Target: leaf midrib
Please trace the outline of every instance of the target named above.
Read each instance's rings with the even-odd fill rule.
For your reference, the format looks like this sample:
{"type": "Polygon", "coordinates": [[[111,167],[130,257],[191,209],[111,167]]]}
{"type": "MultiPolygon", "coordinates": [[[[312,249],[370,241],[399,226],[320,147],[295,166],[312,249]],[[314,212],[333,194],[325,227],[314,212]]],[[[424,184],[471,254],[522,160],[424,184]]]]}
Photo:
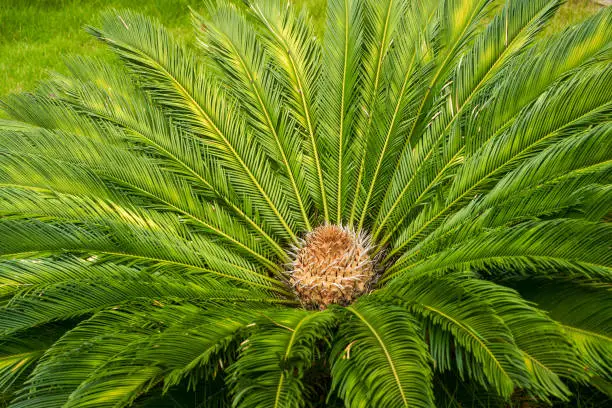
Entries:
{"type": "Polygon", "coordinates": [[[408,407],[406,396],[405,396],[401,381],[398,374],[394,364],[393,360],[382,339],[378,333],[370,323],[353,307],[349,307],[348,309],[360,319],[368,328],[374,335],[376,339],[380,345],[384,353],[388,363],[392,371],[395,381],[400,393],[402,399],[404,403],[404,406],[408,407]]]}

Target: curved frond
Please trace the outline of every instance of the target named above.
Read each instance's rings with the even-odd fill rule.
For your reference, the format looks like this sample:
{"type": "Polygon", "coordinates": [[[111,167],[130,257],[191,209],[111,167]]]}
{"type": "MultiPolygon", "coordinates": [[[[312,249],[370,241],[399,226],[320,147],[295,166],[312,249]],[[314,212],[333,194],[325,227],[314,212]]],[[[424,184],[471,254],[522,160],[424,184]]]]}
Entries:
{"type": "Polygon", "coordinates": [[[361,151],[364,147],[360,140],[363,136],[358,128],[361,111],[354,108],[363,99],[360,89],[364,35],[364,1],[331,0],[327,2],[327,17],[322,60],[322,74],[327,78],[319,91],[321,118],[321,129],[319,143],[327,155],[324,165],[324,174],[331,210],[331,219],[340,225],[346,215],[347,207],[350,203],[350,194],[358,188],[353,163],[360,159],[361,151]]]}
{"type": "Polygon", "coordinates": [[[608,283],[592,283],[578,284],[570,281],[566,282],[560,281],[558,282],[538,282],[530,287],[523,285],[519,286],[519,290],[528,298],[537,303],[539,307],[549,312],[551,317],[560,323],[563,330],[571,341],[585,364],[584,373],[589,376],[598,376],[606,382],[612,374],[612,310],[612,286],[608,283]]]}
{"type": "Polygon", "coordinates": [[[481,384],[494,390],[501,396],[509,397],[516,385],[529,384],[529,374],[521,351],[515,343],[512,332],[504,320],[497,312],[489,297],[493,295],[499,299],[504,293],[491,293],[487,296],[482,296],[482,287],[487,283],[474,279],[466,279],[469,275],[450,276],[436,279],[428,278],[409,279],[390,285],[388,294],[399,300],[411,313],[421,316],[430,324],[431,336],[428,343],[437,363],[437,369],[444,371],[455,365],[462,377],[473,378],[481,384]],[[463,353],[452,362],[451,349],[452,344],[463,353]],[[451,334],[454,341],[450,341],[444,333],[451,334]]]}
{"type": "Polygon", "coordinates": [[[120,262],[137,263],[177,270],[181,268],[194,274],[215,276],[221,280],[229,279],[237,282],[252,282],[255,286],[268,285],[277,286],[277,282],[258,270],[254,264],[238,254],[233,254],[214,242],[182,230],[182,224],[171,217],[154,212],[121,207],[112,202],[100,200],[90,200],[73,196],[48,193],[39,195],[28,191],[4,189],[0,191],[0,213],[4,216],[0,223],[0,236],[4,237],[0,249],[0,255],[4,257],[18,257],[22,254],[37,252],[42,255],[49,251],[95,253],[120,262]],[[186,236],[191,242],[185,241],[186,236]],[[51,231],[56,231],[55,237],[51,231]]]}
{"type": "MultiPolygon", "coordinates": [[[[218,168],[215,158],[210,154],[202,140],[184,131],[159,109],[151,107],[152,102],[145,92],[139,89],[125,70],[115,68],[96,60],[73,58],[67,64],[74,78],[56,77],[52,83],[46,85],[46,93],[53,94],[55,98],[60,98],[79,112],[97,120],[119,127],[123,131],[122,138],[117,142],[126,147],[134,146],[133,152],[154,157],[159,165],[166,171],[171,171],[187,181],[198,193],[206,193],[206,198],[218,200],[221,205],[226,204],[228,209],[265,238],[265,240],[281,258],[285,253],[271,236],[269,228],[261,223],[251,209],[227,186],[229,182],[226,174],[218,168]]],[[[55,114],[47,109],[43,112],[51,119],[56,116],[54,127],[65,126],[66,111],[62,108],[55,114]]],[[[18,113],[13,108],[12,115],[31,109],[31,104],[20,104],[18,113]]],[[[40,123],[42,112],[36,112],[36,123],[40,123]]],[[[51,126],[44,122],[40,125],[51,126]]]]}
{"type": "Polygon", "coordinates": [[[560,378],[568,378],[579,382],[584,381],[586,377],[582,366],[580,353],[576,352],[561,326],[555,322],[543,312],[527,301],[521,298],[517,292],[494,283],[483,281],[472,281],[467,288],[472,296],[482,298],[488,301],[510,330],[514,340],[525,360],[526,365],[531,377],[528,382],[521,383],[520,387],[531,391],[542,398],[546,395],[555,397],[565,401],[571,392],[560,378]]]}
{"type": "Polygon", "coordinates": [[[300,211],[306,230],[312,229],[308,214],[311,199],[308,191],[304,173],[301,136],[283,108],[283,94],[278,90],[279,82],[274,78],[274,74],[269,68],[269,57],[263,52],[256,38],[248,29],[249,23],[236,7],[216,5],[211,12],[212,20],[203,20],[200,16],[194,15],[195,25],[202,51],[207,56],[214,55],[213,60],[219,70],[220,79],[248,113],[247,118],[250,122],[253,130],[272,160],[276,162],[290,182],[286,189],[292,192],[294,197],[288,196],[288,200],[295,198],[294,206],[300,211]]]}
{"type": "Polygon", "coordinates": [[[4,336],[0,337],[0,346],[2,351],[0,353],[0,402],[11,399],[15,392],[19,390],[38,361],[49,347],[60,337],[63,332],[61,327],[52,325],[37,328],[36,332],[32,331],[28,332],[27,335],[4,336]]]}
{"type": "Polygon", "coordinates": [[[401,259],[389,270],[386,279],[403,274],[417,275],[438,273],[449,270],[459,270],[474,269],[499,276],[505,273],[544,273],[548,270],[561,270],[571,275],[576,274],[588,277],[594,276],[607,280],[612,278],[610,267],[612,263],[612,256],[607,245],[611,238],[612,228],[607,224],[590,222],[578,219],[554,219],[556,220],[527,222],[514,227],[502,228],[482,233],[450,249],[445,250],[421,261],[416,261],[414,265],[402,264],[401,259]]]}
{"type": "Polygon", "coordinates": [[[242,344],[238,360],[230,368],[235,407],[302,407],[306,405],[306,398],[314,395],[310,388],[308,372],[312,365],[320,363],[320,352],[318,343],[329,340],[336,318],[332,312],[312,312],[295,310],[269,313],[262,313],[252,336],[242,344]]]}
{"type": "Polygon", "coordinates": [[[206,145],[226,162],[227,171],[232,171],[235,190],[241,184],[243,193],[261,201],[262,208],[269,209],[268,222],[280,225],[291,241],[297,239],[293,230],[296,225],[295,214],[287,207],[282,188],[277,179],[278,175],[273,176],[267,159],[262,155],[259,144],[249,133],[233,99],[221,90],[216,81],[202,71],[191,52],[174,41],[159,23],[130,12],[124,12],[120,14],[111,13],[104,16],[101,30],[90,28],[91,33],[111,46],[131,67],[134,72],[139,72],[141,82],[147,78],[151,82],[142,84],[157,102],[176,110],[176,117],[196,134],[211,141],[206,145]]]}
{"type": "Polygon", "coordinates": [[[230,307],[212,307],[204,309],[187,305],[171,306],[160,303],[99,312],[70,331],[48,350],[32,374],[27,384],[10,407],[44,407],[57,406],[76,407],[103,406],[114,407],[127,406],[142,393],[154,387],[164,379],[164,374],[170,374],[168,387],[194,369],[194,380],[206,375],[214,375],[218,362],[211,359],[221,357],[235,337],[251,320],[250,312],[241,312],[230,307]],[[206,370],[197,374],[197,367],[207,366],[206,370]]]}
{"type": "Polygon", "coordinates": [[[398,306],[364,300],[346,308],[346,319],[341,326],[333,348],[332,373],[333,388],[344,401],[347,407],[382,406],[398,406],[430,407],[434,404],[431,388],[431,375],[430,358],[419,326],[415,319],[398,306]]]}
{"type": "MultiPolygon", "coordinates": [[[[152,158],[139,158],[124,150],[99,141],[57,131],[51,131],[37,128],[21,134],[19,138],[14,138],[10,132],[0,133],[5,153],[2,158],[3,169],[0,175],[4,184],[10,187],[30,186],[52,190],[74,192],[67,179],[84,182],[103,181],[89,186],[88,195],[107,197],[113,190],[112,199],[131,208],[144,206],[173,212],[184,218],[197,230],[225,239],[252,256],[272,270],[277,268],[265,255],[266,253],[248,231],[222,209],[205,201],[183,180],[162,170],[152,158]],[[50,181],[57,181],[61,185],[53,185],[50,181]]],[[[120,137],[120,133],[107,128],[103,133],[105,138],[120,137]]]]}
{"type": "Polygon", "coordinates": [[[596,220],[602,217],[610,207],[605,205],[609,199],[607,189],[596,186],[609,183],[610,156],[611,149],[607,148],[610,141],[610,129],[608,124],[602,124],[552,145],[526,161],[499,181],[485,196],[476,198],[452,216],[415,246],[404,253],[403,257],[412,261],[425,258],[439,249],[457,245],[489,229],[510,225],[536,218],[544,219],[567,216],[596,220]]]}
{"type": "Polygon", "coordinates": [[[285,94],[286,102],[305,135],[304,150],[307,156],[305,163],[310,190],[315,202],[325,221],[329,221],[329,208],[323,175],[322,158],[318,143],[319,113],[316,103],[318,88],[315,80],[321,73],[321,54],[320,45],[315,36],[305,9],[297,10],[292,4],[275,0],[262,0],[250,3],[250,14],[254,21],[254,31],[259,33],[272,59],[281,71],[281,79],[285,84],[285,94]]]}
{"type": "MultiPolygon", "coordinates": [[[[392,190],[387,190],[381,209],[382,219],[377,227],[375,235],[385,226],[399,206],[410,204],[413,208],[426,198],[429,191],[434,188],[447,176],[445,172],[455,166],[460,157],[465,137],[459,127],[463,118],[472,114],[478,97],[495,82],[494,78],[520,54],[542,25],[552,14],[558,5],[558,1],[510,1],[487,27],[476,39],[471,49],[467,50],[449,79],[451,85],[440,96],[439,106],[434,106],[435,110],[428,129],[424,130],[424,136],[417,146],[417,152],[410,152],[411,143],[405,144],[397,163],[391,184],[392,190]],[[450,133],[450,140],[442,147],[439,142],[450,133]]],[[[399,216],[404,220],[406,212],[399,211],[399,216]]],[[[413,123],[413,132],[419,117],[413,123]]],[[[398,227],[391,227],[392,231],[398,227]]],[[[439,75],[439,69],[435,75],[439,75]]]]}
{"type": "Polygon", "coordinates": [[[210,280],[195,277],[180,279],[151,275],[133,268],[109,264],[95,264],[90,261],[74,259],[62,262],[36,261],[25,260],[2,264],[2,268],[8,270],[2,273],[3,278],[13,278],[6,283],[16,287],[16,292],[1,310],[0,334],[5,335],[49,322],[76,317],[139,300],[147,300],[153,303],[180,300],[194,301],[215,299],[228,301],[258,299],[265,301],[265,297],[210,280]]]}

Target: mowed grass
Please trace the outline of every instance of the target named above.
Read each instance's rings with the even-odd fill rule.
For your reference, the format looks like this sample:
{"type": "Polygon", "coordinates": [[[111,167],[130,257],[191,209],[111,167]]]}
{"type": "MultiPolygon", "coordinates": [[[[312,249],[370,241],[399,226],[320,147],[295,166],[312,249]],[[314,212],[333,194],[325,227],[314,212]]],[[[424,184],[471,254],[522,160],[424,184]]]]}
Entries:
{"type": "MultiPolygon", "coordinates": [[[[190,6],[197,10],[201,8],[203,0],[7,0],[0,0],[0,97],[8,93],[33,89],[38,81],[44,79],[49,71],[64,72],[62,57],[66,55],[75,54],[109,57],[104,47],[84,32],[83,27],[88,24],[94,24],[100,12],[110,8],[129,8],[158,18],[176,35],[189,41],[193,38],[189,13],[190,6]]],[[[557,15],[545,32],[549,34],[581,20],[594,13],[601,7],[590,0],[569,0],[559,11],[557,15]]],[[[311,10],[316,22],[323,23],[325,10],[325,0],[299,0],[296,2],[306,4],[311,10]]]]}

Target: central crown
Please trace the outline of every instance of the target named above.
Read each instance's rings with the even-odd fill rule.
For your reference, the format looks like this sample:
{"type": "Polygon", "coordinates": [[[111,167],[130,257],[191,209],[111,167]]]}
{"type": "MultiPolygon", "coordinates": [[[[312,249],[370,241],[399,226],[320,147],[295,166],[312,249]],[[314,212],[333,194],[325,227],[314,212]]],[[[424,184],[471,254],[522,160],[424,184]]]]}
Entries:
{"type": "Polygon", "coordinates": [[[370,255],[371,249],[369,237],[363,234],[356,233],[349,228],[335,225],[322,225],[307,234],[295,252],[290,279],[296,293],[305,307],[324,309],[330,304],[348,305],[358,297],[369,291],[374,275],[374,264],[370,255]]]}

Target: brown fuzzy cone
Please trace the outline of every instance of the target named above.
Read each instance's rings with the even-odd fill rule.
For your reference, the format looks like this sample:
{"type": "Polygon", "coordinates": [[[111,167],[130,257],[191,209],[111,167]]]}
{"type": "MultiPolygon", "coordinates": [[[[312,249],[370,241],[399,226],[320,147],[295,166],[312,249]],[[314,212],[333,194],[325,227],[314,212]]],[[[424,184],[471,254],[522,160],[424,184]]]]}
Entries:
{"type": "Polygon", "coordinates": [[[297,250],[291,274],[291,281],[299,298],[305,306],[325,309],[330,303],[348,305],[359,296],[368,291],[374,274],[373,263],[369,255],[369,239],[346,228],[334,225],[325,225],[316,228],[307,234],[303,243],[297,250]]]}

